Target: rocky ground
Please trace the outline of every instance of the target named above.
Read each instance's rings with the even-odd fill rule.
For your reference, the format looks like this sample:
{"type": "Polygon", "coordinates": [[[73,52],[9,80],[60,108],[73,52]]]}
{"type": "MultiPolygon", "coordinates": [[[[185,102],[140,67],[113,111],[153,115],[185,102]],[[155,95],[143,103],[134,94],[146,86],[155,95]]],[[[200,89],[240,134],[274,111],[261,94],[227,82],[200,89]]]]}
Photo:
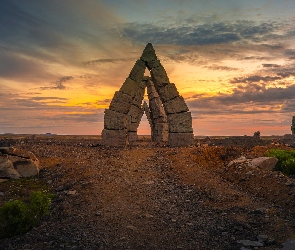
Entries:
{"type": "MultiPolygon", "coordinates": [[[[56,197],[53,201],[50,216],[44,218],[41,225],[24,235],[1,240],[0,249],[216,249],[220,250],[243,249],[283,249],[284,242],[295,239],[295,180],[280,173],[243,165],[227,165],[230,161],[241,156],[252,158],[264,155],[269,148],[282,146],[269,145],[250,148],[223,146],[198,145],[182,148],[157,147],[146,140],[140,142],[140,145],[123,148],[107,148],[99,145],[97,138],[67,137],[9,140],[17,147],[31,151],[39,158],[42,167],[39,178],[50,186],[56,197]]],[[[4,190],[0,182],[0,205],[11,196],[9,189],[4,190]]]]}

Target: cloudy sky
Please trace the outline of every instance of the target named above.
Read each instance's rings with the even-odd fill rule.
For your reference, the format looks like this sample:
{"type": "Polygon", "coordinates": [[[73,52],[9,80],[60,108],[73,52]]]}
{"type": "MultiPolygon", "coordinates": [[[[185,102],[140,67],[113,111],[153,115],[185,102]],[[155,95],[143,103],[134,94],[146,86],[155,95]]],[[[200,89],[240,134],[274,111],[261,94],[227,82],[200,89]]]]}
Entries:
{"type": "MultiPolygon", "coordinates": [[[[44,133],[48,132],[62,134],[100,134],[103,127],[103,111],[107,108],[114,93],[119,89],[148,42],[152,43],[161,62],[168,74],[170,81],[176,84],[179,91],[186,101],[193,117],[194,135],[251,135],[259,129],[262,135],[282,135],[290,132],[290,124],[295,111],[295,0],[104,0],[52,0],[48,1],[28,0],[0,0],[0,133],[44,133]]],[[[149,134],[150,130],[145,118],[139,128],[139,134],[149,134]]]]}

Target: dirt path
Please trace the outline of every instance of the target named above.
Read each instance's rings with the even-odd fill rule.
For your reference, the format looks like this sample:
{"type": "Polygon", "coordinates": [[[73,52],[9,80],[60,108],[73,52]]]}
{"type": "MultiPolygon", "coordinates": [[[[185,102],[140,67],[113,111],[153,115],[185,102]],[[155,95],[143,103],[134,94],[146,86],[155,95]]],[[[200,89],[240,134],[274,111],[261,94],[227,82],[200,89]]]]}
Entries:
{"type": "Polygon", "coordinates": [[[96,141],[75,139],[59,140],[40,139],[27,141],[19,146],[34,151],[44,167],[39,177],[49,183],[57,196],[53,203],[51,215],[43,221],[41,225],[25,235],[5,240],[0,244],[0,249],[221,249],[228,250],[242,248],[237,240],[256,240],[258,235],[268,235],[268,241],[262,249],[276,249],[289,238],[295,239],[295,188],[283,186],[286,179],[262,172],[248,180],[243,180],[246,170],[235,173],[236,169],[227,169],[227,163],[238,156],[250,153],[237,148],[207,147],[194,147],[174,149],[162,147],[156,148],[150,146],[112,149],[91,146],[96,141]],[[274,194],[281,192],[281,197],[274,194]],[[261,186],[260,193],[256,187],[261,186]],[[267,189],[276,191],[269,193],[267,189]]]}

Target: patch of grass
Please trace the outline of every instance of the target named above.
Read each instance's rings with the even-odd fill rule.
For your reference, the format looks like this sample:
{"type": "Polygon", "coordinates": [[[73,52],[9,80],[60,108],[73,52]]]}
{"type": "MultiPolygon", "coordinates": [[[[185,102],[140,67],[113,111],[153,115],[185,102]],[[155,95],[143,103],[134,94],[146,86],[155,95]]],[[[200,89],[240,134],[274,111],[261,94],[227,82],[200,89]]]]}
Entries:
{"type": "Polygon", "coordinates": [[[289,150],[275,149],[271,149],[267,154],[267,156],[274,157],[278,158],[278,162],[275,167],[275,170],[280,171],[281,171],[285,174],[290,175],[295,175],[295,150],[289,150]]]}
{"type": "Polygon", "coordinates": [[[33,177],[28,177],[30,178],[11,179],[7,181],[3,182],[0,183],[0,192],[4,192],[4,196],[0,198],[0,205],[3,205],[6,201],[10,200],[14,200],[18,199],[22,201],[28,201],[29,198],[32,192],[41,190],[40,191],[49,193],[50,189],[47,183],[39,179],[37,179],[33,177]]]}
{"type": "Polygon", "coordinates": [[[10,237],[28,232],[30,230],[35,226],[39,224],[42,217],[49,214],[50,205],[53,194],[44,193],[41,191],[36,191],[32,192],[28,203],[18,200],[10,200],[0,207],[0,238],[10,237]]]}

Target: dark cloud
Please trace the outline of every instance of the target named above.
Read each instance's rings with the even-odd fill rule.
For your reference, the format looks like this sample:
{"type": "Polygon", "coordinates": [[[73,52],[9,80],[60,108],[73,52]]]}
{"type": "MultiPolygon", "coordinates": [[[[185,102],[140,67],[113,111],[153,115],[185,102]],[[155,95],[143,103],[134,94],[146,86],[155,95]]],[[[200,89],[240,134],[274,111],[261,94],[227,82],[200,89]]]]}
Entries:
{"type": "Polygon", "coordinates": [[[272,64],[266,63],[268,64],[262,64],[263,67],[268,68],[276,68],[281,66],[277,64],[272,64]]]}
{"type": "Polygon", "coordinates": [[[209,114],[249,114],[269,112],[270,113],[290,112],[295,106],[295,97],[293,93],[295,92],[295,85],[291,85],[284,88],[268,88],[263,84],[247,84],[241,85],[235,88],[231,94],[221,94],[211,97],[192,96],[192,98],[186,101],[190,109],[200,113],[209,114]],[[196,97],[198,99],[191,100],[196,97]]]}
{"type": "Polygon", "coordinates": [[[280,72],[276,74],[280,76],[283,78],[287,78],[291,76],[295,76],[295,72],[292,72],[287,71],[283,72],[280,72]]]}
{"type": "Polygon", "coordinates": [[[63,77],[62,77],[55,82],[55,86],[50,86],[40,87],[41,90],[54,89],[64,90],[68,88],[63,84],[66,82],[71,80],[72,78],[73,80],[73,76],[65,76],[63,77]]]}
{"type": "Polygon", "coordinates": [[[30,100],[35,101],[42,101],[51,100],[66,101],[68,100],[68,98],[54,97],[34,97],[30,98],[30,100]]]}
{"type": "Polygon", "coordinates": [[[213,65],[209,66],[205,66],[203,67],[211,70],[217,70],[224,71],[222,70],[227,71],[235,71],[239,70],[238,68],[228,67],[229,66],[216,65],[213,65]]]}
{"type": "MultiPolygon", "coordinates": [[[[98,64],[111,63],[119,63],[124,62],[132,60],[130,59],[121,58],[119,59],[114,59],[108,58],[110,59],[100,59],[94,60],[83,62],[83,65],[94,65],[98,64]]],[[[131,58],[133,59],[135,58],[131,58]]]]}
{"type": "Polygon", "coordinates": [[[14,54],[9,52],[3,51],[0,50],[0,77],[4,78],[13,79],[18,79],[21,81],[29,80],[32,81],[36,81],[46,77],[51,77],[51,75],[50,74],[46,72],[45,68],[37,62],[14,54]]]}
{"type": "Polygon", "coordinates": [[[263,41],[263,36],[274,32],[277,28],[273,22],[256,24],[254,22],[246,21],[236,21],[235,23],[229,22],[218,22],[202,24],[192,23],[188,23],[181,26],[173,27],[159,26],[152,24],[145,24],[131,23],[121,27],[121,33],[126,38],[132,39],[133,41],[146,43],[147,40],[155,44],[174,44],[187,46],[194,45],[201,45],[220,44],[236,42],[242,40],[259,41],[263,41]]]}
{"type": "Polygon", "coordinates": [[[244,77],[238,77],[231,80],[230,79],[230,83],[246,83],[259,82],[261,81],[266,82],[270,82],[278,80],[280,80],[283,78],[280,76],[266,76],[252,75],[254,76],[244,77]]]}

